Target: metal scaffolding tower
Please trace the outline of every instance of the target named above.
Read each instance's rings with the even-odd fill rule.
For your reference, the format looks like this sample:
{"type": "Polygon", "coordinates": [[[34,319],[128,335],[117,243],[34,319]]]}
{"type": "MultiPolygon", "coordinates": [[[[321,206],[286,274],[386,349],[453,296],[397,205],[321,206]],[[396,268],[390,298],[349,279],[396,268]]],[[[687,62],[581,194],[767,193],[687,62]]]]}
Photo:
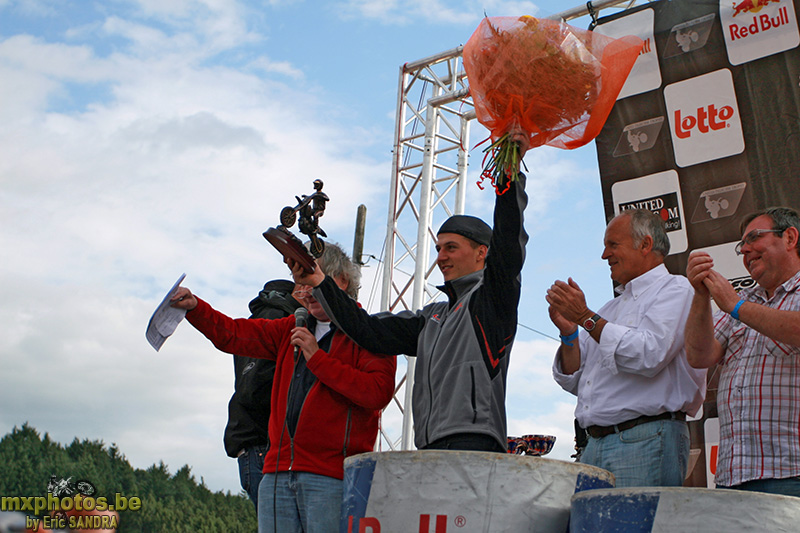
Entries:
{"type": "MultiPolygon", "coordinates": [[[[461,60],[463,46],[421,60],[402,65],[400,69],[392,167],[391,187],[381,290],[381,310],[396,312],[419,309],[434,299],[438,291],[427,281],[435,267],[435,257],[431,260],[431,251],[435,243],[435,230],[449,215],[464,214],[471,122],[475,114],[461,60]]],[[[381,436],[391,449],[413,449],[413,431],[411,411],[403,406],[411,406],[411,393],[414,381],[414,357],[407,358],[407,369],[397,386],[394,400],[402,415],[402,434],[399,440],[393,440],[383,428],[381,436]]],[[[596,16],[601,9],[626,4],[622,10],[634,7],[636,0],[601,0],[556,14],[548,18],[567,21],[587,15],[596,16]]]]}

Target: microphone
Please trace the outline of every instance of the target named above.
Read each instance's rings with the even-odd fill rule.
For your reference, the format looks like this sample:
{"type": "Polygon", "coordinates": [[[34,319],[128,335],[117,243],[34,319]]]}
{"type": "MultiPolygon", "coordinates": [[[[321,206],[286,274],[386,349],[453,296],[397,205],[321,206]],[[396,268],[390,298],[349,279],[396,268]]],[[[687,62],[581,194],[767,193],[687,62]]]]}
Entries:
{"type": "MultiPolygon", "coordinates": [[[[296,327],[306,327],[308,316],[309,314],[307,309],[301,306],[296,309],[294,313],[296,323],[296,327]]],[[[299,346],[295,346],[294,351],[294,357],[296,361],[298,357],[300,350],[299,346]]]]}

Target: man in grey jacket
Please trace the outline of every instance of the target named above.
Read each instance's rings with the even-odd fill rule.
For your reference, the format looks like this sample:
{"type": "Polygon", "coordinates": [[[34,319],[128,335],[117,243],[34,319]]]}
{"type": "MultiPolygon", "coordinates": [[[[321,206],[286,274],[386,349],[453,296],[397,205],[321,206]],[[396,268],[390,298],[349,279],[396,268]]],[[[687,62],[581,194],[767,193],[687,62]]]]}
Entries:
{"type": "Polygon", "coordinates": [[[528,237],[523,226],[523,212],[527,203],[524,174],[504,194],[497,196],[494,211],[494,231],[484,222],[476,217],[457,215],[446,220],[437,233],[437,264],[446,282],[439,288],[447,297],[447,301],[435,302],[415,312],[369,314],[361,309],[318,268],[311,274],[304,273],[303,267],[287,259],[296,283],[313,286],[313,297],[320,301],[333,322],[357,343],[367,350],[390,355],[403,354],[417,358],[412,403],[416,448],[421,449],[441,449],[507,452],[505,394],[509,355],[516,331],[521,284],[520,276],[528,237]]]}

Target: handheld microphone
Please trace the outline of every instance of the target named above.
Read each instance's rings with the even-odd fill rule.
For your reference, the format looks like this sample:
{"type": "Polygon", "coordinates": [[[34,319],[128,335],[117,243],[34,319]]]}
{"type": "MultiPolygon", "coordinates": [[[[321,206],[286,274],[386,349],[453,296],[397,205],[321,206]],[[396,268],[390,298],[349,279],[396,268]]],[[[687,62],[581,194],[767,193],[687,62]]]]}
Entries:
{"type": "MultiPolygon", "coordinates": [[[[306,327],[308,316],[309,314],[306,308],[301,306],[296,309],[294,313],[296,323],[296,327],[306,327]]],[[[294,351],[294,357],[296,361],[300,352],[299,346],[295,346],[294,351]]]]}

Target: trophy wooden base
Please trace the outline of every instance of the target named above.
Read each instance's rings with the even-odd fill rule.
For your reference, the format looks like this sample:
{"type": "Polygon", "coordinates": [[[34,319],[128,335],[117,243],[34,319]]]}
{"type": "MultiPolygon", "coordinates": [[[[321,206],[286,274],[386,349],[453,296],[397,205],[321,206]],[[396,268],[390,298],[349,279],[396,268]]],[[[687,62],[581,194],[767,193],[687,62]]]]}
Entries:
{"type": "Polygon", "coordinates": [[[263,233],[264,238],[271,244],[286,258],[291,259],[300,264],[306,273],[310,274],[314,272],[316,268],[316,264],[314,258],[300,240],[285,228],[280,227],[278,228],[270,228],[263,233]]]}

